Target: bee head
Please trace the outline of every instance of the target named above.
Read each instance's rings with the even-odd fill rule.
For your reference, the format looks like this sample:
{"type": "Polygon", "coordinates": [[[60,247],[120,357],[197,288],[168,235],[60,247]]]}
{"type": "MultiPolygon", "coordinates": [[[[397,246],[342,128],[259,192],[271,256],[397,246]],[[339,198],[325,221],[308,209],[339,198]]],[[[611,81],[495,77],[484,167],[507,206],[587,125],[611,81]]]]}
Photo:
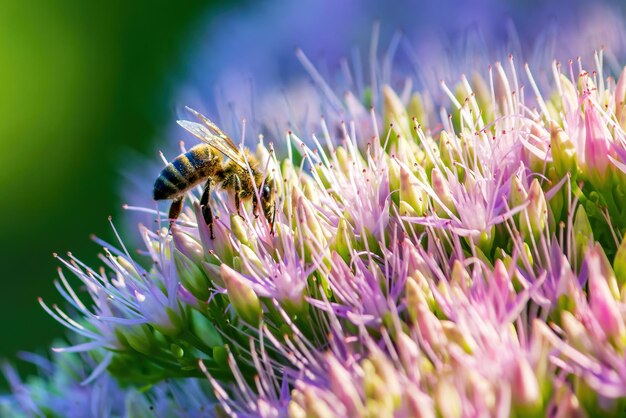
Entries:
{"type": "Polygon", "coordinates": [[[273,222],[274,210],[274,195],[271,182],[267,181],[266,182],[261,189],[260,192],[261,203],[265,217],[271,223],[273,222]]]}

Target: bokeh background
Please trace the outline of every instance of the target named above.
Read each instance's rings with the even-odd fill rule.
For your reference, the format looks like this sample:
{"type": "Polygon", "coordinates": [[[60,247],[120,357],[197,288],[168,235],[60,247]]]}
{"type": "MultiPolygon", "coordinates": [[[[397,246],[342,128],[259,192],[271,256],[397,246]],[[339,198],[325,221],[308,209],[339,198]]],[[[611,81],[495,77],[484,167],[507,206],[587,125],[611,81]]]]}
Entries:
{"type": "Polygon", "coordinates": [[[114,241],[106,216],[113,215],[114,222],[126,231],[130,223],[120,209],[123,202],[145,203],[151,194],[149,181],[157,174],[159,148],[173,155],[178,137],[173,122],[187,103],[216,117],[232,110],[236,120],[250,112],[249,101],[281,86],[287,87],[306,75],[294,54],[295,47],[301,47],[326,75],[334,73],[342,56],[360,54],[353,46],[361,47],[366,58],[374,20],[380,21],[380,45],[383,50],[401,29],[407,42],[419,44],[426,67],[436,57],[468,46],[489,49],[490,39],[501,40],[498,52],[507,53],[506,48],[523,49],[528,56],[557,53],[567,56],[577,52],[558,49],[555,39],[590,48],[608,44],[623,48],[626,42],[615,26],[623,25],[624,1],[585,2],[580,0],[554,1],[442,0],[438,1],[310,0],[305,1],[215,2],[190,1],[181,3],[153,0],[82,2],[67,0],[41,0],[30,2],[0,1],[0,274],[0,357],[12,359],[17,350],[42,350],[64,332],[37,305],[39,295],[52,303],[61,300],[52,286],[58,264],[51,256],[53,251],[64,253],[69,250],[90,265],[96,266],[99,246],[89,240],[90,233],[114,241]]]}
{"type": "Polygon", "coordinates": [[[225,10],[227,6],[190,0],[183,5],[166,1],[127,1],[83,2],[67,0],[43,0],[34,2],[0,1],[0,217],[2,221],[0,237],[0,357],[12,357],[17,350],[32,350],[45,347],[63,330],[38,307],[37,297],[60,302],[53,285],[58,263],[51,255],[53,251],[64,253],[69,250],[94,266],[99,248],[89,240],[90,233],[111,239],[107,216],[119,217],[124,178],[121,163],[134,153],[156,155],[152,144],[163,140],[160,133],[172,115],[174,88],[184,76],[188,54],[199,24],[207,13],[225,10]]]}

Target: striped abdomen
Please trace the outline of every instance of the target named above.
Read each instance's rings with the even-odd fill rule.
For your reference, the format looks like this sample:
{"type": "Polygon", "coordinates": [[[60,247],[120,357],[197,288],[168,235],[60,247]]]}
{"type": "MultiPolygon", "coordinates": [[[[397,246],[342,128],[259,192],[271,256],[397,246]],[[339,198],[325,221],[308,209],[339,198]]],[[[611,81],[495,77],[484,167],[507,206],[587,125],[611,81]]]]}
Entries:
{"type": "Polygon", "coordinates": [[[153,196],[154,200],[172,199],[177,197],[214,174],[220,166],[221,161],[219,157],[212,153],[210,147],[205,144],[200,144],[195,146],[185,153],[180,155],[164,168],[154,183],[153,196]]]}

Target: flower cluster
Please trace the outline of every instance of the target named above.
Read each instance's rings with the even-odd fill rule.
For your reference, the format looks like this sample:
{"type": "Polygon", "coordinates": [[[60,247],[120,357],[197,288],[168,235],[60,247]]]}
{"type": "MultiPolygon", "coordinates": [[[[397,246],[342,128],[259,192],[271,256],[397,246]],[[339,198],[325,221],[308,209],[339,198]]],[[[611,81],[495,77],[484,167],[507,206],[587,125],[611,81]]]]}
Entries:
{"type": "Polygon", "coordinates": [[[55,350],[70,353],[55,363],[36,360],[48,376],[24,385],[7,366],[15,397],[0,400],[6,411],[60,415],[72,407],[79,416],[141,416],[159,409],[159,416],[200,416],[218,414],[273,417],[414,416],[550,416],[619,415],[626,407],[626,92],[626,69],[616,80],[603,74],[603,52],[598,52],[594,71],[585,71],[581,61],[552,65],[552,89],[541,92],[528,65],[520,68],[511,57],[480,75],[462,76],[456,85],[440,84],[448,102],[439,103],[408,85],[401,93],[385,83],[333,100],[347,120],[324,119],[310,137],[286,133],[286,158],[280,159],[265,138],[253,150],[275,192],[276,212],[273,220],[253,216],[251,201],[239,213],[225,190],[213,194],[211,206],[217,216],[210,232],[199,204],[200,189],[189,192],[182,216],[169,228],[164,213],[155,212],[156,228],[140,226],[146,250],[133,257],[120,240],[119,249],[104,242],[103,268],[94,271],[68,253],[56,287],[69,304],[68,310],[40,302],[49,314],[74,332],[73,344],[55,350]],[[76,293],[63,271],[70,271],[87,293],[76,293]],[[60,394],[82,402],[70,407],[60,394]]]}

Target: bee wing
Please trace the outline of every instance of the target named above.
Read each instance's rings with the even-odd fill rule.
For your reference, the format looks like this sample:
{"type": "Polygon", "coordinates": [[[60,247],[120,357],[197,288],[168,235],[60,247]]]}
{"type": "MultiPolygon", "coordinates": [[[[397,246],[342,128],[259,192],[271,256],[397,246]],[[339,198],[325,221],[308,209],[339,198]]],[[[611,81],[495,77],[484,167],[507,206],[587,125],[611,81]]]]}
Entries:
{"type": "Polygon", "coordinates": [[[239,152],[238,148],[233,142],[230,137],[225,134],[217,125],[205,116],[199,112],[189,107],[185,108],[193,114],[209,128],[213,131],[214,135],[215,135],[224,140],[227,144],[230,147],[237,152],[239,152]]]}
{"type": "Polygon", "coordinates": [[[234,145],[230,139],[226,140],[222,137],[216,135],[205,126],[199,123],[183,120],[179,120],[177,123],[202,141],[220,152],[243,168],[247,167],[245,160],[242,155],[242,154],[234,145]]]}

